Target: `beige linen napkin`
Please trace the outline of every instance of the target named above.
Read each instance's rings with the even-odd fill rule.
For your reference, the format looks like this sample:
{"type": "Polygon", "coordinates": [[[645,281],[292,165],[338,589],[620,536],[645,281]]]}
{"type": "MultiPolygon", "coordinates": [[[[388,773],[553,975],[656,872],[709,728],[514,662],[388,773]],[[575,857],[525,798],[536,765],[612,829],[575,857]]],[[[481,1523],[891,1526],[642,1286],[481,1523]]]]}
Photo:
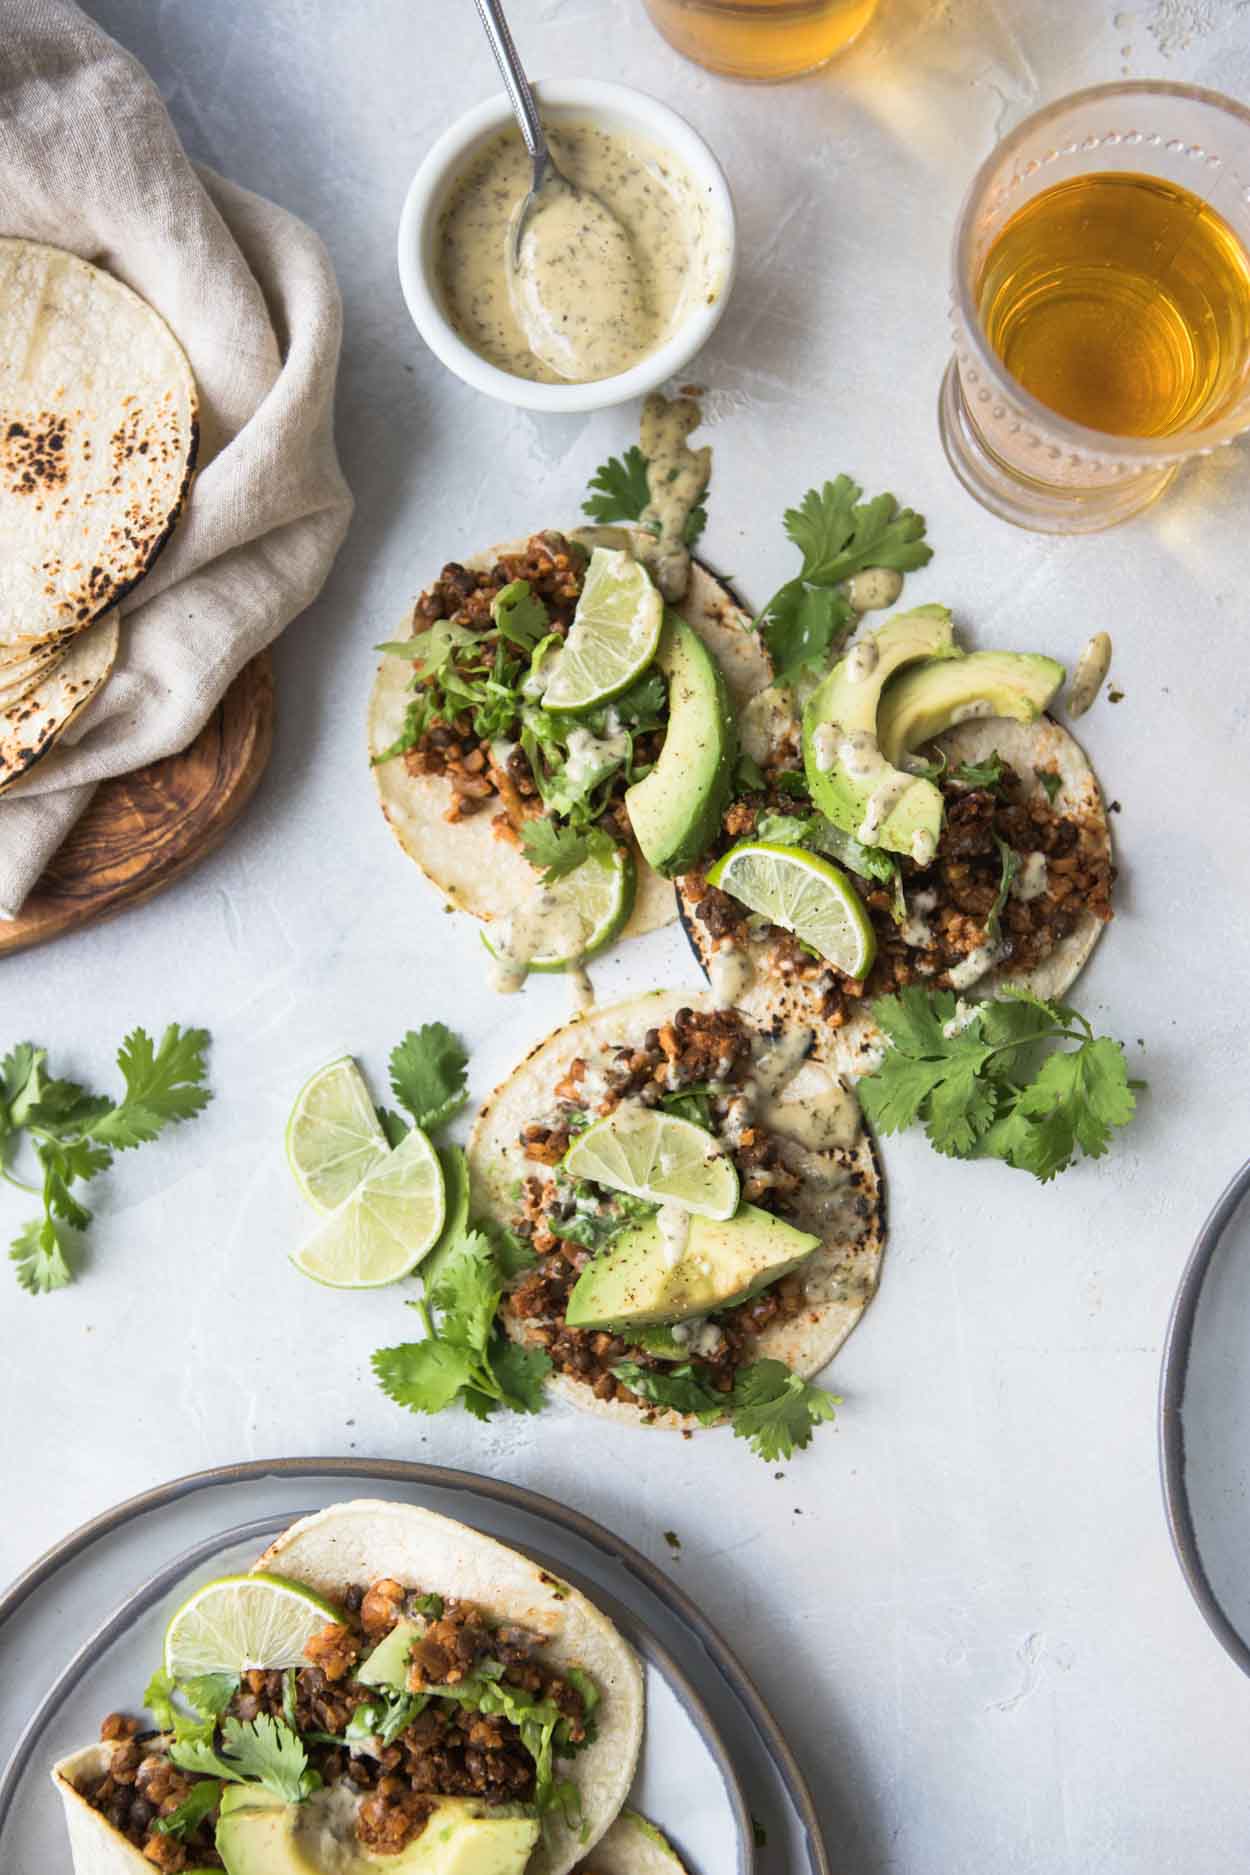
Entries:
{"type": "Polygon", "coordinates": [[[198,384],[202,432],[196,477],[183,519],[150,573],[122,605],[122,641],[114,676],[62,743],[0,802],[0,917],[12,918],[101,780],[181,749],[197,735],[236,672],[316,597],[348,525],[352,502],[334,453],[332,409],[342,313],[331,264],[317,235],[285,211],[190,163],[148,74],[68,0],[0,0],[0,233],[50,241],[102,266],[138,292],[165,318],[187,352],[198,384]]]}

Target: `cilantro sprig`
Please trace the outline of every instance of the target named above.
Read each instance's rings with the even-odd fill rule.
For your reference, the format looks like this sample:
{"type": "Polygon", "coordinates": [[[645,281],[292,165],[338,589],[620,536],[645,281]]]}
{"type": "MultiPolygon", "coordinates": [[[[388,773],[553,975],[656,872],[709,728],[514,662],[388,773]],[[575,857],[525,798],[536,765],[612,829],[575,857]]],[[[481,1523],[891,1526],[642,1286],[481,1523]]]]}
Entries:
{"type": "MultiPolygon", "coordinates": [[[[650,500],[647,472],[647,458],[637,445],[632,445],[622,457],[612,457],[598,468],[590,479],[588,496],[581,511],[597,524],[611,524],[624,521],[640,522],[650,500]]],[[[706,489],[702,500],[690,510],[683,533],[684,544],[691,549],[696,544],[707,524],[706,489]]],[[[653,524],[652,529],[658,536],[659,528],[653,524]]]]}
{"type": "Polygon", "coordinates": [[[888,1043],[881,1065],[857,1084],[861,1103],[871,1123],[882,1133],[896,1133],[919,1121],[935,1150],[954,1157],[993,1157],[1046,1181],[1067,1168],[1079,1152],[1096,1159],[1106,1152],[1114,1130],[1130,1121],[1137,1101],[1120,1042],[1095,1034],[1089,1022],[1069,1005],[1047,1002],[1022,989],[974,1006],[961,1003],[954,993],[912,986],[875,1002],[872,1009],[888,1043]]]}
{"type": "Polygon", "coordinates": [[[653,1405],[696,1416],[706,1426],[728,1418],[735,1436],[745,1439],[756,1456],[772,1463],[807,1447],[817,1424],[834,1420],[838,1397],[810,1384],[780,1360],[762,1358],[738,1370],[732,1391],[722,1394],[707,1384],[689,1361],[662,1369],[649,1369],[628,1360],[614,1365],[613,1372],[630,1390],[653,1405]]]}
{"type": "Polygon", "coordinates": [[[504,1289],[505,1275],[490,1239],[481,1231],[465,1230],[449,1245],[428,1297],[412,1301],[423,1331],[422,1338],[376,1351],[371,1364],[384,1393],[397,1404],[417,1413],[437,1413],[458,1400],[475,1418],[486,1419],[499,1408],[521,1413],[535,1413],[542,1406],[543,1382],[552,1365],[546,1353],[512,1343],[495,1320],[504,1289]]]}
{"type": "Polygon", "coordinates": [[[801,571],[776,592],[756,621],[772,660],[776,682],[792,682],[806,667],[822,665],[841,644],[854,617],[848,598],[837,589],[858,571],[877,566],[905,572],[924,566],[933,555],[924,539],[925,519],[909,509],[901,508],[891,493],[861,503],[862,489],[849,476],[841,475],[819,489],[809,489],[798,507],[785,511],[784,529],[802,555],[801,571]]]}
{"type": "Polygon", "coordinates": [[[143,1028],[136,1028],[123,1041],[116,1059],[126,1088],[120,1100],[90,1093],[79,1083],[50,1074],[46,1049],[28,1042],[17,1044],[0,1063],[0,1178],[42,1201],[42,1215],[23,1224],[9,1251],[19,1285],[32,1294],[45,1294],[72,1282],[79,1235],[91,1224],[92,1214],[73,1190],[111,1167],[115,1154],[154,1141],[166,1127],[196,1116],[212,1097],[205,1084],[208,1031],[170,1024],[157,1046],[143,1028]],[[11,1161],[24,1140],[30,1145],[42,1173],[40,1184],[31,1184],[13,1172],[11,1161]]]}
{"type": "Polygon", "coordinates": [[[550,885],[574,870],[589,858],[595,858],[606,864],[611,858],[617,844],[599,827],[576,828],[544,817],[526,820],[521,830],[522,846],[526,857],[540,874],[543,886],[550,885]]]}
{"type": "Polygon", "coordinates": [[[266,1714],[245,1722],[229,1716],[222,1721],[220,1749],[209,1738],[199,1737],[176,1740],[170,1747],[169,1757],[179,1768],[225,1782],[261,1785],[284,1803],[300,1802],[322,1784],[319,1774],[309,1766],[306,1748],[300,1736],[282,1720],[266,1714]]]}

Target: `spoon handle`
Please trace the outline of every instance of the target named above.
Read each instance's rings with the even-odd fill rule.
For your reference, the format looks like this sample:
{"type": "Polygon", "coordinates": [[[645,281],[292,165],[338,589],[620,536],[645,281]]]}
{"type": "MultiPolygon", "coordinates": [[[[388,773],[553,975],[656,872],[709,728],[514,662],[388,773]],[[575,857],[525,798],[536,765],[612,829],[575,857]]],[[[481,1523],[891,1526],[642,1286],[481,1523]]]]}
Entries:
{"type": "Polygon", "coordinates": [[[492,50],[499,67],[510,102],[518,120],[526,147],[534,163],[536,182],[540,171],[551,161],[533,95],[521,65],[510,30],[499,0],[476,0],[476,4],[492,50]]]}

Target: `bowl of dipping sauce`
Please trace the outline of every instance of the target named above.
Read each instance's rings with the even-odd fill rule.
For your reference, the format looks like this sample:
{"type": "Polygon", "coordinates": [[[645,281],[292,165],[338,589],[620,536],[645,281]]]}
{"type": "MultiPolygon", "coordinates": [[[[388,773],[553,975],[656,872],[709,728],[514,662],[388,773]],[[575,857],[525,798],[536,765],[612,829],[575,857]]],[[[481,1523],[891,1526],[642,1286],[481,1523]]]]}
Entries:
{"type": "Polygon", "coordinates": [[[502,93],[471,110],[437,140],[411,182],[398,229],[399,273],[409,311],[425,342],[446,366],[473,388],[518,407],[557,412],[591,411],[642,396],[685,368],[716,327],[731,287],[735,258],[735,226],[731,196],[721,167],[702,138],[672,109],[631,88],[610,82],[574,80],[535,84],[534,90],[556,164],[590,199],[590,214],[569,213],[568,200],[541,207],[527,225],[514,293],[507,266],[513,215],[530,187],[531,165],[509,104],[502,93]],[[540,327],[525,307],[531,292],[543,309],[540,327]]]}

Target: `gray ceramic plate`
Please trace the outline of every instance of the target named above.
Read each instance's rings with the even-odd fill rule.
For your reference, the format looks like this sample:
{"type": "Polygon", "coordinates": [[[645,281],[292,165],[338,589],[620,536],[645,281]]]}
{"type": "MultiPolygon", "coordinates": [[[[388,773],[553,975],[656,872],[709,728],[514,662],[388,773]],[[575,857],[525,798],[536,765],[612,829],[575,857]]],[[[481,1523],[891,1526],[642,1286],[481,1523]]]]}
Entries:
{"type": "Polygon", "coordinates": [[[1182,1276],[1166,1338],[1160,1393],[1160,1443],[1163,1486],[1173,1545],[1194,1597],[1213,1632],[1245,1672],[1250,1673],[1250,1349],[1250,1161],[1231,1182],[1204,1225],[1182,1276]]]}
{"type": "Polygon", "coordinates": [[[8,1875],[50,1875],[69,1866],[58,1805],[47,1779],[48,1765],[64,1750],[93,1737],[103,1712],[133,1704],[150,1668],[168,1612],[195,1582],[252,1561],[268,1537],[302,1512],[353,1494],[381,1495],[422,1502],[515,1544],[577,1582],[615,1617],[645,1660],[650,1730],[633,1802],[665,1827],[698,1875],[830,1874],[807,1787],[752,1684],[695,1607],[650,1562],[601,1527],[537,1494],[467,1473],[401,1463],[307,1459],[246,1465],[193,1475],[131,1500],[73,1534],[37,1563],[0,1600],[0,1747],[13,1749],[0,1785],[0,1868],[8,1875]],[[8,1690],[45,1686],[56,1679],[34,1714],[8,1690]],[[766,1846],[753,1850],[756,1818],[762,1825],[766,1846]]]}

